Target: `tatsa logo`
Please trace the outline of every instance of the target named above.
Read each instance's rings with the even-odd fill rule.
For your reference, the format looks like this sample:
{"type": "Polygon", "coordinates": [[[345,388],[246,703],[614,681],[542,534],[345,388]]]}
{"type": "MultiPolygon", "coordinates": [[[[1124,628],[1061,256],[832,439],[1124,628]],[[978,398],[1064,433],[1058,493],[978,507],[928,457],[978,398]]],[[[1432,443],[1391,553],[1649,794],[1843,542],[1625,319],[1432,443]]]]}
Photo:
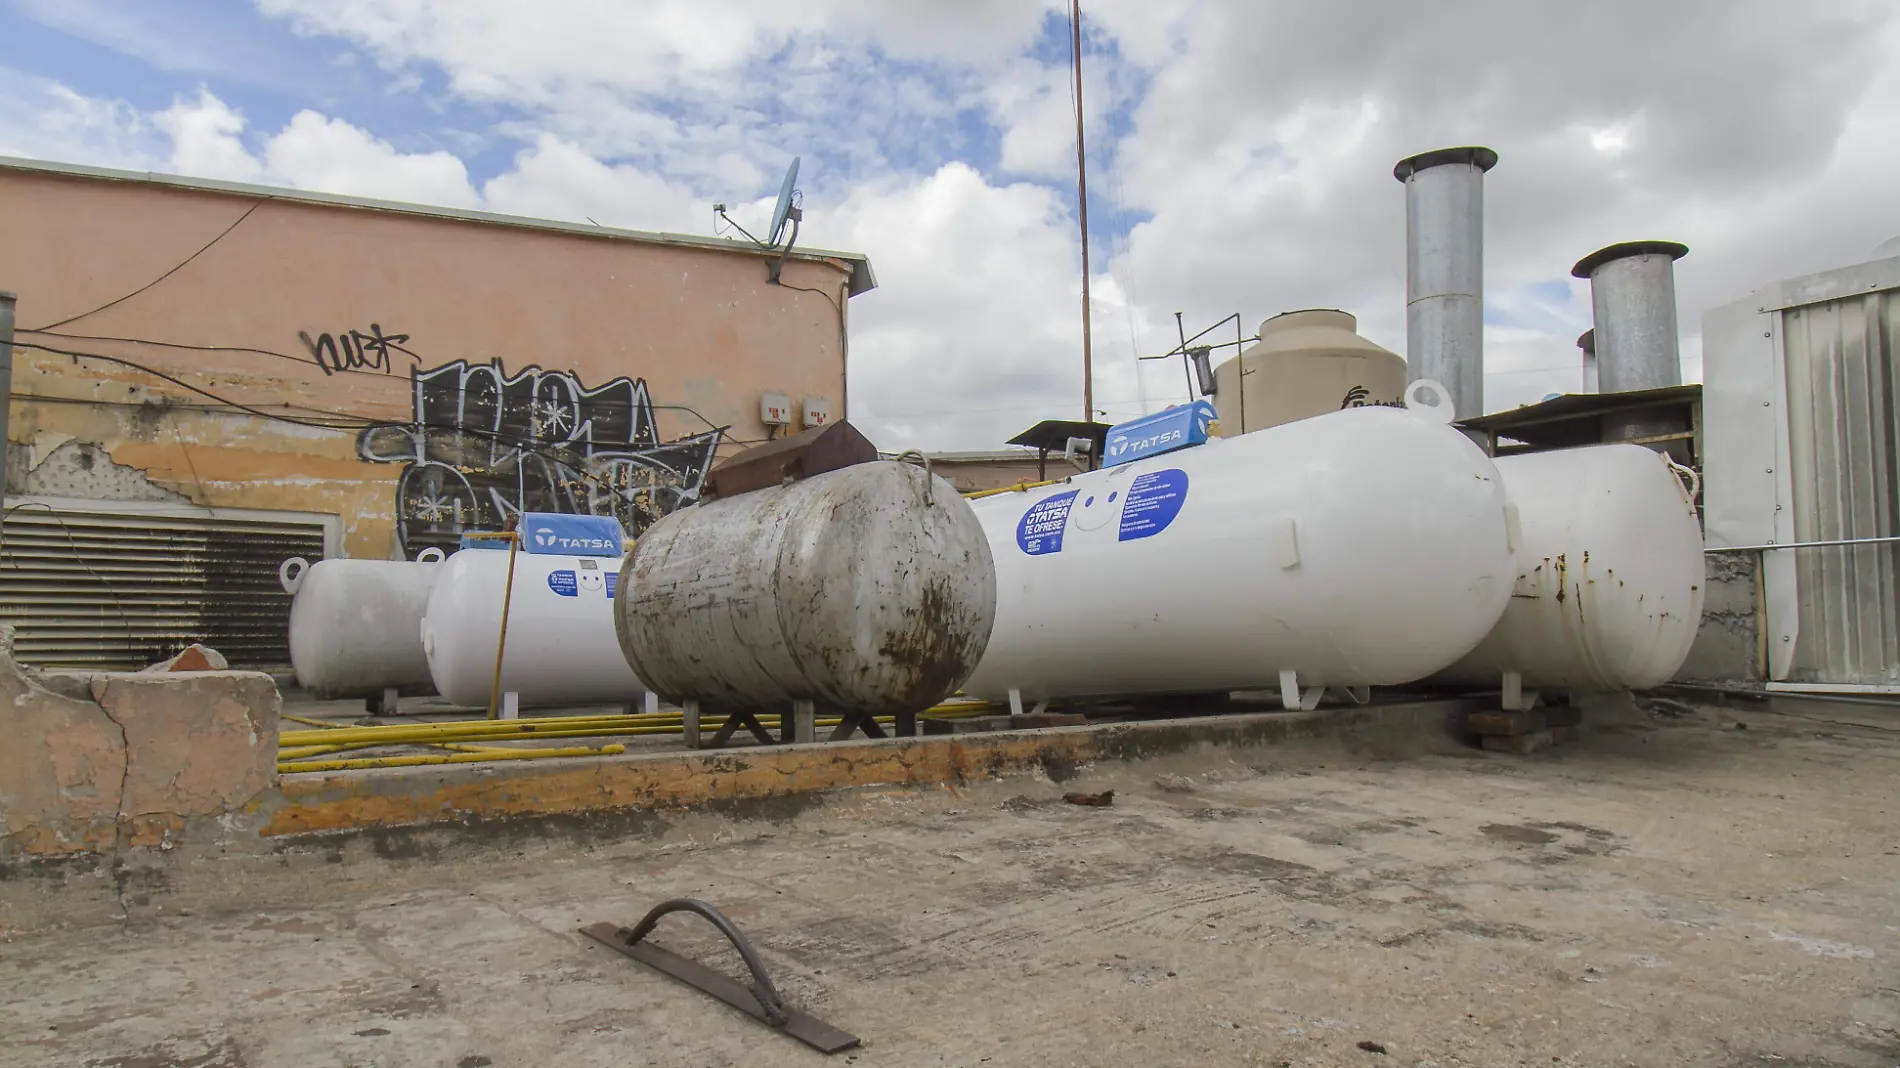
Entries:
{"type": "Polygon", "coordinates": [[[599,537],[563,537],[551,528],[537,528],[533,534],[536,545],[543,547],[557,547],[571,549],[611,550],[616,547],[610,539],[599,537]]]}
{"type": "Polygon", "coordinates": [[[1131,449],[1141,451],[1184,439],[1185,435],[1181,429],[1174,429],[1140,439],[1121,439],[1110,446],[1109,456],[1119,456],[1131,449]]]}

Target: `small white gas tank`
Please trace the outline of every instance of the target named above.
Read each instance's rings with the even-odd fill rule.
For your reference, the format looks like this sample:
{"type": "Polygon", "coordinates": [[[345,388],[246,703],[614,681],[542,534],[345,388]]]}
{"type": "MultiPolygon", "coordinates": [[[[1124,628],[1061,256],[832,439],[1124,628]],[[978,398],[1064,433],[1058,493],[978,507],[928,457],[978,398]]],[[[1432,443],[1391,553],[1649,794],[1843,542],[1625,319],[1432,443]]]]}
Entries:
{"type": "Polygon", "coordinates": [[[1484,641],[1433,681],[1496,686],[1506,671],[1520,672],[1524,687],[1598,692],[1649,688],[1669,681],[1686,658],[1699,628],[1703,602],[1704,544],[1690,489],[1663,455],[1638,445],[1611,444],[1501,458],[1495,462],[1520,517],[1522,540],[1513,595],[1501,620],[1484,641]]]}
{"type": "MultiPolygon", "coordinates": [[[[618,558],[520,553],[515,554],[513,591],[508,606],[507,638],[501,673],[501,692],[516,692],[523,707],[633,703],[646,692],[620,652],[613,616],[614,594],[622,561],[618,558]]],[[[444,563],[419,631],[432,678],[442,695],[460,706],[485,707],[490,701],[510,558],[508,551],[470,549],[455,553],[444,563]]]]}
{"type": "Polygon", "coordinates": [[[1026,698],[1186,693],[1279,687],[1282,671],[1294,671],[1300,687],[1409,683],[1444,668],[1482,639],[1503,612],[1513,573],[1506,497],[1496,470],[1481,449],[1452,427],[1405,409],[1360,408],[1326,414],[1068,479],[1060,485],[978,499],[973,503],[990,541],[998,582],[995,623],[983,659],[963,689],[974,696],[1000,700],[1015,688],[1026,698]]]}
{"type": "Polygon", "coordinates": [[[392,688],[408,695],[436,692],[417,629],[442,566],[442,553],[432,547],[414,561],[327,559],[311,564],[301,558],[285,559],[278,574],[284,589],[293,595],[288,639],[292,663],[299,685],[320,699],[368,697],[392,688]]]}

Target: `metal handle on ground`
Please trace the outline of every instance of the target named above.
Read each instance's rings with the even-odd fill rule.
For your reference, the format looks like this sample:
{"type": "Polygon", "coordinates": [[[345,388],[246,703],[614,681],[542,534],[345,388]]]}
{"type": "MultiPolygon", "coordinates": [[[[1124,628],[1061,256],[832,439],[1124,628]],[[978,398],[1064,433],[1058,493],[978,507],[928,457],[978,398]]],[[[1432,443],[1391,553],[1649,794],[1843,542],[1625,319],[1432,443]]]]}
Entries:
{"type": "Polygon", "coordinates": [[[637,926],[625,932],[624,942],[630,946],[641,941],[652,933],[660,918],[674,912],[691,912],[708,920],[733,944],[748,968],[754,981],[752,991],[768,1021],[782,1027],[788,1019],[788,1013],[761,960],[747,938],[715,907],[701,900],[683,898],[669,900],[653,908],[637,926]]]}

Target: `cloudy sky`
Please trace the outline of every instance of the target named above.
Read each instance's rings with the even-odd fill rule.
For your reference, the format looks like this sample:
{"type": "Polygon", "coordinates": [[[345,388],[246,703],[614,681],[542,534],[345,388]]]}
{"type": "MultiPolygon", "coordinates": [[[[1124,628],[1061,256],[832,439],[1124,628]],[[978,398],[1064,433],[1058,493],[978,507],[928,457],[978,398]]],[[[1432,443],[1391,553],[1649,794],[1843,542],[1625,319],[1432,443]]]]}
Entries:
{"type": "MultiPolygon", "coordinates": [[[[869,253],[882,288],[852,301],[852,415],[883,447],[989,448],[1038,418],[1080,414],[1080,307],[1067,11],[1028,0],[550,0],[0,0],[0,153],[690,233],[711,233],[713,201],[729,201],[743,222],[762,219],[786,162],[803,155],[804,243],[869,253]]],[[[1180,364],[1134,360],[1173,345],[1177,310],[1192,330],[1238,311],[1249,330],[1277,311],[1319,306],[1350,310],[1372,340],[1404,352],[1403,189],[1390,175],[1399,157],[1446,145],[1487,144],[1502,156],[1487,180],[1487,409],[1507,408],[1579,386],[1575,336],[1589,324],[1589,289],[1567,273],[1580,256],[1610,242],[1661,237],[1692,247],[1678,267],[1685,378],[1700,377],[1700,314],[1775,279],[1856,262],[1900,230],[1900,3],[1884,0],[1446,0],[1083,0],[1097,406],[1111,422],[1185,398],[1180,364]]]]}

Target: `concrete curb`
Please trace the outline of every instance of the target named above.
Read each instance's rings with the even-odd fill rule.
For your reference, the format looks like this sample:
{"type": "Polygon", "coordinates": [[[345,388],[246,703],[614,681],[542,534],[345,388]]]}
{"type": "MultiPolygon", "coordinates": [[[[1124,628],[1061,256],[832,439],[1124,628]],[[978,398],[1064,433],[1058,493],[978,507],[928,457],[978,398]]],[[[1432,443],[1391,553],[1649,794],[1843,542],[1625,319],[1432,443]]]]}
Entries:
{"type": "Polygon", "coordinates": [[[538,818],[567,818],[779,799],[865,786],[941,784],[1041,770],[1059,782],[1087,763],[1153,758],[1206,747],[1244,748],[1331,737],[1373,749],[1415,750],[1424,742],[1444,743],[1462,733],[1462,718],[1480,704],[1467,698],[1312,711],[1268,713],[966,735],[698,752],[637,754],[585,760],[421,767],[286,777],[280,785],[284,801],[270,812],[261,832],[267,839],[330,832],[538,818]]]}

